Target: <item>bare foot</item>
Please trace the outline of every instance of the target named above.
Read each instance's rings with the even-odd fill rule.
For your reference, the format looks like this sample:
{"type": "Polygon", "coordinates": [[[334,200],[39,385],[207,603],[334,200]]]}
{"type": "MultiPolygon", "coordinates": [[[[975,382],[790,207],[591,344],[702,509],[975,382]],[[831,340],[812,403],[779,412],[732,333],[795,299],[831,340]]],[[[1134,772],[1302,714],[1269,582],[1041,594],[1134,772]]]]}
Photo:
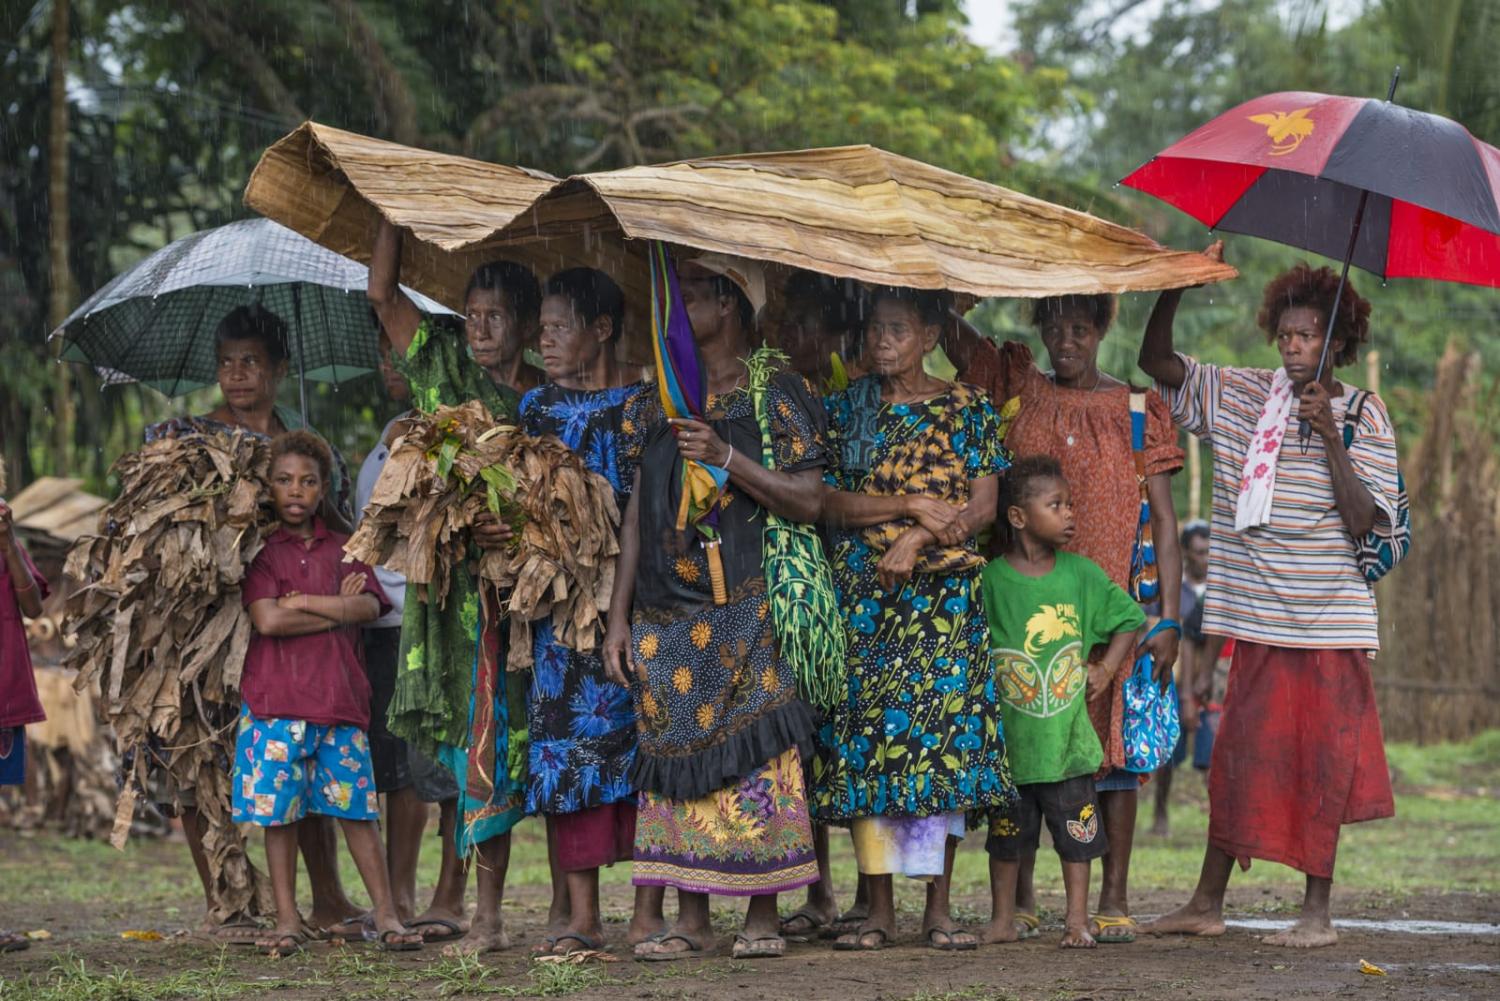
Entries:
{"type": "Polygon", "coordinates": [[[1337,943],[1339,935],[1326,920],[1312,920],[1304,919],[1299,921],[1293,927],[1271,935],[1263,936],[1259,939],[1263,944],[1283,947],[1307,949],[1331,946],[1337,943]]]}
{"type": "Polygon", "coordinates": [[[1169,824],[1166,818],[1162,817],[1156,819],[1153,823],[1150,829],[1150,834],[1155,837],[1165,838],[1169,836],[1169,824]]]}
{"type": "Polygon", "coordinates": [[[510,948],[511,941],[504,928],[502,919],[496,918],[493,922],[487,919],[475,918],[467,935],[463,940],[446,945],[441,952],[445,956],[476,956],[492,952],[503,951],[510,948]]]}
{"type": "Polygon", "coordinates": [[[1001,944],[1014,943],[1020,941],[1020,930],[1015,920],[1004,921],[999,919],[995,919],[979,928],[976,933],[978,940],[981,944],[1001,944]]]}
{"type": "Polygon", "coordinates": [[[1084,925],[1077,927],[1069,925],[1065,930],[1065,934],[1059,942],[1059,947],[1066,949],[1074,948],[1083,949],[1091,949],[1096,947],[1096,941],[1084,925]]]}
{"type": "Polygon", "coordinates": [[[1203,937],[1215,937],[1223,935],[1226,929],[1221,913],[1217,910],[1200,909],[1189,903],[1142,926],[1141,930],[1152,935],[1178,934],[1193,935],[1203,937]]]}

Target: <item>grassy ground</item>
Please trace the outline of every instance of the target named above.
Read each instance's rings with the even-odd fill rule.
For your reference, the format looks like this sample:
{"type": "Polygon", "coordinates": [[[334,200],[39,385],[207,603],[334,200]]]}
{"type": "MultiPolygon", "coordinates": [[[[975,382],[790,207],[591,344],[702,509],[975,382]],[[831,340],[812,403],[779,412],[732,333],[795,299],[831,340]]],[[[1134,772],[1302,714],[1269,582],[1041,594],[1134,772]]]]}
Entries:
{"type": "MultiPolygon", "coordinates": [[[[0,996],[9,1001],[141,1001],[269,995],[288,990],[313,998],[335,991],[346,1000],[402,997],[616,995],[623,989],[643,998],[711,997],[747,975],[746,964],[722,963],[643,968],[627,963],[610,966],[529,966],[423,956],[417,961],[350,949],[246,968],[244,955],[193,944],[122,943],[118,933],[131,928],[173,932],[201,917],[185,848],[176,841],[135,841],[121,854],[101,843],[2,832],[0,836],[0,927],[50,930],[55,937],[21,956],[0,960],[0,996]]],[[[1387,749],[1397,785],[1397,818],[1347,828],[1341,841],[1336,906],[1340,912],[1496,920],[1490,896],[1500,891],[1500,730],[1464,744],[1424,748],[1394,745],[1387,749]],[[1456,912],[1441,904],[1443,900],[1465,900],[1456,912]]],[[[1186,894],[1196,879],[1207,821],[1202,776],[1185,770],[1177,776],[1169,838],[1150,836],[1150,786],[1143,798],[1131,878],[1138,910],[1150,914],[1186,894]]],[[[509,922],[533,938],[546,913],[548,873],[540,824],[527,823],[517,830],[506,907],[509,922]]],[[[1301,888],[1296,872],[1260,863],[1234,877],[1232,903],[1240,914],[1294,912],[1301,888]]],[[[970,923],[988,916],[988,873],[980,838],[971,837],[959,853],[954,888],[960,918],[970,923]]],[[[1009,996],[987,984],[948,984],[902,994],[880,987],[874,995],[916,1001],[946,1001],[1009,996]]],[[[603,875],[606,918],[617,923],[629,917],[629,868],[620,865],[603,875]]],[[[856,877],[847,840],[835,837],[835,884],[847,893],[856,877]]],[[[1046,856],[1038,871],[1046,911],[1060,907],[1059,882],[1046,856]]],[[[898,886],[903,924],[914,925],[921,903],[919,885],[898,886]]],[[[741,912],[735,901],[715,898],[716,923],[728,932],[741,912]]],[[[434,836],[424,852],[422,886],[434,880],[439,850],[434,836]]],[[[346,862],[345,885],[359,888],[357,875],[346,862]]],[[[1073,997],[1066,987],[1045,996],[1073,997]]]]}

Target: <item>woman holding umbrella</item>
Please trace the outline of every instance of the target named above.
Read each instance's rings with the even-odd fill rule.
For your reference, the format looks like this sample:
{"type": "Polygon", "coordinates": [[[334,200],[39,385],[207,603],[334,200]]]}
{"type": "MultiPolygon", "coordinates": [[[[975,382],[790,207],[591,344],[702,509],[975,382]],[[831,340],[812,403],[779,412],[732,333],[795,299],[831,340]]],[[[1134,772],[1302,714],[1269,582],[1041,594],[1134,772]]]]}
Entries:
{"type": "Polygon", "coordinates": [[[1235,639],[1235,654],[1209,780],[1210,818],[1207,849],[1197,887],[1189,903],[1146,927],[1151,933],[1223,934],[1222,903],[1232,868],[1258,858],[1283,863],[1306,873],[1306,895],[1297,925],[1263,940],[1270,944],[1308,948],[1335,943],[1328,908],[1340,825],[1394,815],[1394,806],[1369,666],[1379,645],[1375,596],[1356,558],[1355,542],[1370,533],[1394,536],[1399,522],[1397,454],[1393,428],[1382,400],[1337,380],[1332,369],[1352,364],[1369,335],[1370,304],[1332,270],[1300,264],[1273,279],[1266,287],[1257,323],[1282,356],[1277,371],[1213,366],[1174,351],[1172,328],[1181,290],[1162,292],[1145,333],[1138,364],[1156,380],[1179,426],[1211,442],[1215,454],[1209,587],[1204,603],[1203,630],[1235,639]],[[1311,426],[1311,440],[1298,440],[1299,421],[1311,426]]]}
{"type": "MultiPolygon", "coordinates": [[[[288,371],[288,330],[279,316],[260,305],[235,307],[217,326],[214,336],[221,404],[207,415],[172,418],[146,428],[145,439],[148,443],[163,437],[238,430],[269,438],[283,432],[306,427],[302,414],[276,403],[279,388],[288,371]]],[[[337,826],[329,820],[303,825],[298,838],[308,869],[314,900],[309,922],[314,929],[358,936],[360,910],[344,894],[337,870],[337,826]]],[[[180,804],[182,829],[201,881],[209,915],[219,910],[203,840],[205,832],[194,789],[168,789],[157,807],[171,811],[180,804]]],[[[347,469],[338,451],[334,449],[334,488],[324,503],[323,517],[335,525],[350,523],[347,469]]],[[[226,915],[222,923],[207,918],[205,925],[220,940],[251,945],[262,931],[251,915],[226,915]]],[[[169,782],[165,768],[158,773],[169,782]]]]}

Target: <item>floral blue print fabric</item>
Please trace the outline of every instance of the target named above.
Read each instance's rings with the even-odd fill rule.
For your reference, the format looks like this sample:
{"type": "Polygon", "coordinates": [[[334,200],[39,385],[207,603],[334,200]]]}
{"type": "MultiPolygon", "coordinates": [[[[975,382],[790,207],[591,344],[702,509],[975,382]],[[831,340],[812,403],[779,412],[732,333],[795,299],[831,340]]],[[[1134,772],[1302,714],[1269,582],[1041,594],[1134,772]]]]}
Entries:
{"type": "MultiPolygon", "coordinates": [[[[909,581],[895,593],[880,586],[876,571],[882,555],[912,523],[902,520],[834,534],[833,570],[849,635],[847,697],[823,726],[813,767],[814,807],[817,818],[837,822],[872,816],[919,817],[1004,806],[1013,796],[979,587],[983,560],[974,539],[949,547],[934,545],[922,551],[909,581]]],[[[967,502],[972,481],[1002,472],[1007,466],[998,416],[980,390],[959,384],[922,403],[885,405],[874,396],[873,459],[869,470],[838,469],[829,475],[830,484],[841,490],[875,496],[921,493],[957,505],[967,502]]],[[[870,434],[869,416],[858,411],[872,404],[857,384],[829,399],[830,441],[840,454],[844,434],[870,434]]]]}
{"type": "MultiPolygon", "coordinates": [[[[630,691],[607,680],[598,654],[582,654],[558,643],[550,620],[543,620],[534,630],[535,665],[528,700],[528,723],[531,737],[525,811],[532,814],[568,814],[619,801],[633,800],[635,792],[628,777],[638,744],[630,691]]],[[[640,384],[594,391],[567,389],[549,383],[527,393],[520,405],[522,427],[533,436],[553,434],[582,458],[587,468],[608,480],[623,511],[634,477],[634,467],[622,452],[621,424],[626,403],[645,388],[640,384]]]]}

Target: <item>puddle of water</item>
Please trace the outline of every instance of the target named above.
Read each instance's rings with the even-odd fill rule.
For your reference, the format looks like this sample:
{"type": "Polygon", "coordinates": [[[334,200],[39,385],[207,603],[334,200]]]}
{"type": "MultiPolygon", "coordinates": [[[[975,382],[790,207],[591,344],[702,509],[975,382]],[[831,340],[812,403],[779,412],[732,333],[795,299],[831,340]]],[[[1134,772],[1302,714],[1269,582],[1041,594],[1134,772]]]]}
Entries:
{"type": "MultiPolygon", "coordinates": [[[[1387,934],[1500,936],[1500,924],[1433,920],[1410,920],[1335,919],[1334,928],[1387,934]]],[[[1280,931],[1291,927],[1294,922],[1290,920],[1255,918],[1235,918],[1226,920],[1227,926],[1257,931],[1280,931]]]]}

